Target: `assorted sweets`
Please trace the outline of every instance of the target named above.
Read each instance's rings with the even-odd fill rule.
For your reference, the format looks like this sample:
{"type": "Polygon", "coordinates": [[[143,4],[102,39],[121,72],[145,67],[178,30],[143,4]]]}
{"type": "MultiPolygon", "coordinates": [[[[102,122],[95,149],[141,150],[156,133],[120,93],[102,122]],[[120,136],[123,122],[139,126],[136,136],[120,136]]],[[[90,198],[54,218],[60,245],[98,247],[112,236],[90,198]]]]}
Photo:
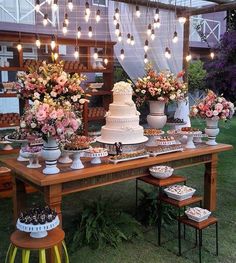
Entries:
{"type": "Polygon", "coordinates": [[[90,154],[100,154],[107,153],[108,152],[106,148],[98,147],[94,147],[92,148],[93,147],[89,148],[86,152],[90,154]]]}
{"type": "Polygon", "coordinates": [[[167,119],[167,123],[181,124],[185,124],[185,121],[184,120],[179,118],[170,117],[167,119]]]}
{"type": "Polygon", "coordinates": [[[28,145],[23,147],[20,149],[24,152],[31,153],[37,153],[41,151],[42,149],[42,147],[40,146],[32,146],[28,145]]]}
{"type": "Polygon", "coordinates": [[[92,138],[85,136],[74,135],[70,140],[71,141],[66,142],[64,146],[64,150],[75,151],[77,151],[87,149],[89,148],[91,143],[92,143],[92,138]]]}
{"type": "Polygon", "coordinates": [[[200,217],[200,218],[208,214],[209,214],[209,210],[198,207],[191,207],[193,208],[189,208],[186,210],[186,214],[187,213],[191,215],[196,217],[200,217]]]}
{"type": "Polygon", "coordinates": [[[149,152],[149,153],[154,155],[159,153],[160,154],[165,153],[178,151],[182,151],[183,149],[182,145],[180,144],[176,144],[174,145],[168,145],[163,146],[161,145],[153,147],[147,151],[149,152]]]}
{"type": "Polygon", "coordinates": [[[153,128],[146,128],[148,129],[144,129],[144,135],[147,136],[155,136],[162,135],[164,132],[162,130],[153,128]]]}
{"type": "Polygon", "coordinates": [[[162,136],[158,138],[157,137],[156,141],[158,145],[167,145],[176,144],[175,138],[172,136],[162,136]]]}
{"type": "Polygon", "coordinates": [[[7,134],[7,139],[18,141],[19,140],[27,140],[27,134],[28,136],[27,132],[19,129],[14,131],[13,132],[8,135],[7,134]]]}
{"type": "Polygon", "coordinates": [[[119,160],[133,158],[142,156],[147,155],[147,151],[145,150],[141,150],[137,151],[128,153],[118,154],[120,155],[115,155],[111,157],[110,156],[110,160],[119,160]]]}
{"type": "Polygon", "coordinates": [[[51,223],[52,221],[56,219],[57,215],[56,211],[47,206],[43,207],[41,207],[33,208],[24,212],[21,212],[20,215],[19,219],[20,223],[26,224],[39,225],[43,225],[47,223],[51,223]]]}
{"type": "Polygon", "coordinates": [[[149,167],[150,174],[155,177],[160,179],[164,179],[170,177],[173,173],[174,169],[168,166],[154,166],[150,168],[149,167]]]}
{"type": "Polygon", "coordinates": [[[188,133],[192,133],[199,132],[197,133],[201,132],[198,128],[190,127],[182,127],[181,130],[181,132],[188,133]]]}
{"type": "Polygon", "coordinates": [[[172,185],[165,189],[166,190],[174,194],[180,195],[184,195],[192,192],[196,190],[192,188],[185,185],[172,185]]]}

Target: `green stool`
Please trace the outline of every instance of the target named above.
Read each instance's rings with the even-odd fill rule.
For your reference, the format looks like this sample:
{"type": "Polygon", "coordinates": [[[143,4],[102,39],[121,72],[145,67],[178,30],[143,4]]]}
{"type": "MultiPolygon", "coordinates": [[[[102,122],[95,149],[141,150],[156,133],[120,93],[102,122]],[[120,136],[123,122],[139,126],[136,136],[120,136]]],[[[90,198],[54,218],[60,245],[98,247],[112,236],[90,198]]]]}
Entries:
{"type": "Polygon", "coordinates": [[[65,259],[65,263],[69,263],[69,259],[66,247],[64,240],[65,234],[63,230],[59,228],[56,228],[50,231],[49,231],[47,236],[43,238],[38,238],[40,239],[30,237],[29,233],[22,232],[17,230],[11,235],[10,239],[11,243],[6,256],[5,263],[14,263],[18,249],[22,250],[22,258],[21,263],[29,263],[30,255],[32,251],[39,251],[39,263],[46,263],[46,249],[52,249],[54,253],[55,263],[62,263],[61,256],[59,250],[59,246],[61,243],[64,250],[65,259]]]}

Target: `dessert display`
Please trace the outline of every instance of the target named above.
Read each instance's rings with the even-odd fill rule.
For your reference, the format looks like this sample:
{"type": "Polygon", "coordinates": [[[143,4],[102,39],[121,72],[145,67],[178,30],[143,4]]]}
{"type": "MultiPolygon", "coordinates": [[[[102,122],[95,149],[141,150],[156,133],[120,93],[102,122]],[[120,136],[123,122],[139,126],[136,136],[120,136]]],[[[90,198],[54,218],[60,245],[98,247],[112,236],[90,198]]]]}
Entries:
{"type": "Polygon", "coordinates": [[[167,195],[170,198],[181,201],[181,200],[185,200],[192,197],[196,190],[192,188],[185,185],[173,185],[166,188],[165,187],[164,191],[167,195]]]}
{"type": "Polygon", "coordinates": [[[146,142],[148,139],[144,135],[144,131],[143,127],[139,125],[139,117],[140,113],[137,111],[136,106],[132,99],[132,95],[133,91],[130,83],[123,82],[119,82],[114,85],[113,92],[113,102],[109,106],[109,111],[105,114],[106,120],[106,125],[102,127],[101,136],[97,138],[97,141],[106,144],[112,144],[112,145],[116,142],[120,142],[124,145],[125,144],[138,144],[146,142]]]}
{"type": "Polygon", "coordinates": [[[182,127],[181,130],[182,133],[201,133],[201,132],[198,128],[190,127],[182,127]]]}
{"type": "Polygon", "coordinates": [[[183,151],[183,148],[181,144],[177,144],[175,145],[163,146],[159,145],[161,146],[152,147],[148,147],[147,150],[150,155],[151,156],[155,156],[153,157],[160,155],[168,153],[176,152],[181,151],[183,151]]]}
{"type": "Polygon", "coordinates": [[[21,212],[16,225],[17,229],[24,232],[31,232],[30,236],[34,238],[42,238],[48,235],[47,230],[51,230],[59,225],[59,219],[56,212],[48,207],[49,206],[46,206],[42,208],[33,208],[24,212],[21,212]]]}
{"type": "Polygon", "coordinates": [[[151,128],[146,128],[148,129],[144,129],[144,135],[147,136],[159,136],[165,133],[163,132],[165,131],[163,131],[159,129],[151,128]]]}
{"type": "Polygon", "coordinates": [[[171,117],[167,119],[167,124],[181,125],[182,124],[183,125],[187,123],[182,119],[178,118],[171,117]]]}
{"type": "Polygon", "coordinates": [[[29,165],[28,163],[27,168],[40,168],[41,166],[38,159],[41,154],[42,147],[40,146],[30,146],[28,145],[21,148],[20,155],[24,158],[29,159],[29,165]]]}
{"type": "Polygon", "coordinates": [[[94,164],[100,164],[101,162],[101,157],[104,157],[108,155],[108,152],[106,148],[98,147],[91,148],[93,147],[89,148],[89,149],[85,151],[85,155],[84,156],[92,158],[91,163],[94,164]]]}
{"type": "Polygon", "coordinates": [[[168,166],[154,166],[150,168],[149,167],[150,174],[156,178],[163,179],[170,177],[173,173],[174,169],[168,166]]]}
{"type": "Polygon", "coordinates": [[[175,138],[172,136],[160,136],[160,137],[156,139],[157,144],[160,145],[172,145],[176,144],[175,138]]]}
{"type": "Polygon", "coordinates": [[[198,207],[191,207],[193,208],[188,208],[185,212],[186,216],[190,219],[197,222],[201,222],[205,220],[210,216],[211,212],[209,210],[198,207]]]}
{"type": "Polygon", "coordinates": [[[193,149],[196,148],[196,147],[193,141],[193,138],[198,135],[202,134],[202,133],[198,128],[188,127],[183,127],[182,129],[181,127],[180,134],[183,135],[187,136],[187,142],[185,148],[189,149],[193,149]]]}
{"type": "Polygon", "coordinates": [[[115,163],[126,161],[133,160],[141,158],[145,158],[149,157],[149,154],[144,150],[140,150],[138,151],[127,153],[121,153],[123,154],[113,156],[109,158],[109,161],[114,163],[117,164],[115,163]]]}

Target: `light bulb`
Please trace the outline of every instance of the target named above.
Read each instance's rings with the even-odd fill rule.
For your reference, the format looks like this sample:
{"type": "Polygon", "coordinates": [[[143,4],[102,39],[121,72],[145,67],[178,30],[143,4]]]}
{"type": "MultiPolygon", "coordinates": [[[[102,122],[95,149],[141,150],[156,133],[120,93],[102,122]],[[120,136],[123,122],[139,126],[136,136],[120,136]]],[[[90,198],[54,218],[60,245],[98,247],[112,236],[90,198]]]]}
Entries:
{"type": "Polygon", "coordinates": [[[20,52],[22,49],[22,44],[19,42],[16,47],[17,47],[18,52],[20,52]]]}
{"type": "Polygon", "coordinates": [[[113,24],[116,26],[118,22],[115,17],[114,15],[113,20],[113,24]]]}
{"type": "Polygon", "coordinates": [[[120,15],[119,10],[117,7],[115,10],[115,16],[116,20],[119,20],[120,15]]]}
{"type": "Polygon", "coordinates": [[[90,21],[89,20],[90,15],[89,17],[89,15],[85,13],[85,16],[84,17],[86,22],[90,21]]]}
{"type": "Polygon", "coordinates": [[[179,19],[179,23],[184,24],[186,21],[187,20],[186,17],[179,17],[178,21],[179,19]]]}
{"type": "Polygon", "coordinates": [[[68,8],[71,12],[73,9],[73,5],[72,0],[68,0],[68,8]]]}
{"type": "Polygon", "coordinates": [[[154,28],[160,28],[161,25],[159,17],[157,20],[154,20],[154,26],[153,24],[154,28]]]}
{"type": "Polygon", "coordinates": [[[96,21],[97,23],[101,20],[100,11],[101,10],[97,10],[96,17],[96,21]]]}
{"type": "Polygon", "coordinates": [[[131,39],[130,44],[133,46],[135,43],[134,36],[131,36],[131,39]]]}
{"type": "Polygon", "coordinates": [[[88,34],[89,38],[91,38],[93,34],[92,32],[92,28],[93,27],[89,26],[89,30],[88,34]]]}
{"type": "Polygon", "coordinates": [[[63,26],[62,31],[64,35],[67,33],[67,27],[65,23],[66,22],[63,22],[63,26]]]}
{"type": "Polygon", "coordinates": [[[147,39],[145,42],[144,49],[144,51],[147,52],[149,48],[148,44],[149,45],[148,40],[147,39]]]}
{"type": "Polygon", "coordinates": [[[89,4],[87,1],[85,4],[85,12],[89,17],[91,12],[89,4]]]}
{"type": "Polygon", "coordinates": [[[159,19],[159,10],[160,9],[156,8],[155,15],[154,14],[154,19],[157,20],[159,19]]]}
{"type": "Polygon", "coordinates": [[[81,36],[81,27],[79,26],[77,30],[77,38],[79,39],[81,36]]]}
{"type": "Polygon", "coordinates": [[[139,18],[141,16],[141,12],[140,11],[139,6],[136,6],[136,16],[139,18]]]}
{"type": "Polygon", "coordinates": [[[94,52],[93,57],[96,61],[98,58],[98,52],[97,48],[94,48],[94,52]]]}
{"type": "Polygon", "coordinates": [[[45,27],[48,23],[48,15],[46,14],[44,14],[43,23],[43,24],[45,27]]]}
{"type": "Polygon", "coordinates": [[[67,27],[69,24],[68,14],[66,13],[65,15],[64,22],[66,25],[67,27]]]}
{"type": "Polygon", "coordinates": [[[108,59],[106,57],[104,60],[104,64],[107,65],[108,63],[108,59]]]}
{"type": "Polygon", "coordinates": [[[212,51],[210,54],[211,59],[214,59],[215,55],[216,54],[212,51]]]}
{"type": "Polygon", "coordinates": [[[120,27],[119,23],[117,23],[115,31],[115,35],[118,36],[119,36],[120,31],[120,27]]]}
{"type": "Polygon", "coordinates": [[[35,43],[37,48],[40,48],[41,44],[40,40],[38,35],[36,35],[36,39],[35,43]]]}
{"type": "Polygon", "coordinates": [[[178,41],[178,35],[176,31],[175,30],[172,41],[173,43],[177,43],[178,41]]]}
{"type": "Polygon", "coordinates": [[[124,49],[121,49],[120,56],[121,60],[124,60],[125,56],[124,53],[124,49]]]}
{"type": "Polygon", "coordinates": [[[192,59],[192,55],[189,53],[186,57],[186,61],[188,62],[192,59]]]}
{"type": "Polygon", "coordinates": [[[130,44],[131,42],[131,36],[129,32],[127,35],[127,44],[130,44]]]}
{"type": "Polygon", "coordinates": [[[54,50],[56,46],[55,38],[54,34],[51,39],[51,49],[54,50]]]}
{"type": "Polygon", "coordinates": [[[55,52],[53,56],[55,61],[56,60],[57,60],[59,56],[57,52],[55,52]]]}
{"type": "Polygon", "coordinates": [[[74,55],[75,59],[78,59],[79,55],[78,47],[75,47],[75,50],[74,55]]]}
{"type": "Polygon", "coordinates": [[[155,38],[155,34],[154,29],[152,29],[151,34],[151,40],[154,40],[155,38]]]}
{"type": "Polygon", "coordinates": [[[122,36],[121,31],[118,36],[118,41],[121,42],[122,40],[122,36]]]}
{"type": "Polygon", "coordinates": [[[151,34],[152,27],[150,23],[148,26],[147,33],[147,35],[150,36],[151,34]]]}
{"type": "Polygon", "coordinates": [[[57,11],[58,7],[58,0],[53,0],[52,9],[53,11],[57,11]]]}
{"type": "Polygon", "coordinates": [[[167,47],[166,46],[165,53],[165,57],[168,59],[172,58],[171,57],[171,52],[169,48],[167,47]]]}
{"type": "Polygon", "coordinates": [[[148,63],[147,53],[146,55],[145,53],[144,58],[144,62],[145,64],[148,63]]]}
{"type": "Polygon", "coordinates": [[[36,0],[35,11],[38,12],[40,11],[40,1],[38,0],[36,0]]]}

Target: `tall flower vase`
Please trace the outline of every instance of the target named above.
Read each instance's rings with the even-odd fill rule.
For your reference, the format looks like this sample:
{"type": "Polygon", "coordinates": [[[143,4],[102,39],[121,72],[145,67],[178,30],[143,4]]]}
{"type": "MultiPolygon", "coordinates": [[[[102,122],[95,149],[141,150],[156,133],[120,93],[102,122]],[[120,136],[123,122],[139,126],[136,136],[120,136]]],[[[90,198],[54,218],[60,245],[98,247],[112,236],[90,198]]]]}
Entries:
{"type": "Polygon", "coordinates": [[[207,134],[208,138],[207,142],[206,143],[207,145],[211,145],[212,146],[217,145],[216,138],[216,137],[219,133],[218,122],[218,120],[210,118],[207,118],[206,120],[206,124],[205,133],[207,134]]]}
{"type": "Polygon", "coordinates": [[[149,106],[150,112],[147,118],[148,125],[152,128],[160,129],[164,127],[166,123],[167,119],[167,117],[164,113],[165,107],[165,102],[161,101],[149,101],[149,106]]]}
{"type": "Polygon", "coordinates": [[[43,173],[48,175],[55,174],[59,173],[60,171],[58,167],[57,166],[57,161],[61,154],[58,143],[57,142],[54,138],[50,137],[49,136],[48,141],[44,141],[44,145],[43,146],[41,155],[42,157],[45,161],[46,166],[43,170],[43,173]]]}

